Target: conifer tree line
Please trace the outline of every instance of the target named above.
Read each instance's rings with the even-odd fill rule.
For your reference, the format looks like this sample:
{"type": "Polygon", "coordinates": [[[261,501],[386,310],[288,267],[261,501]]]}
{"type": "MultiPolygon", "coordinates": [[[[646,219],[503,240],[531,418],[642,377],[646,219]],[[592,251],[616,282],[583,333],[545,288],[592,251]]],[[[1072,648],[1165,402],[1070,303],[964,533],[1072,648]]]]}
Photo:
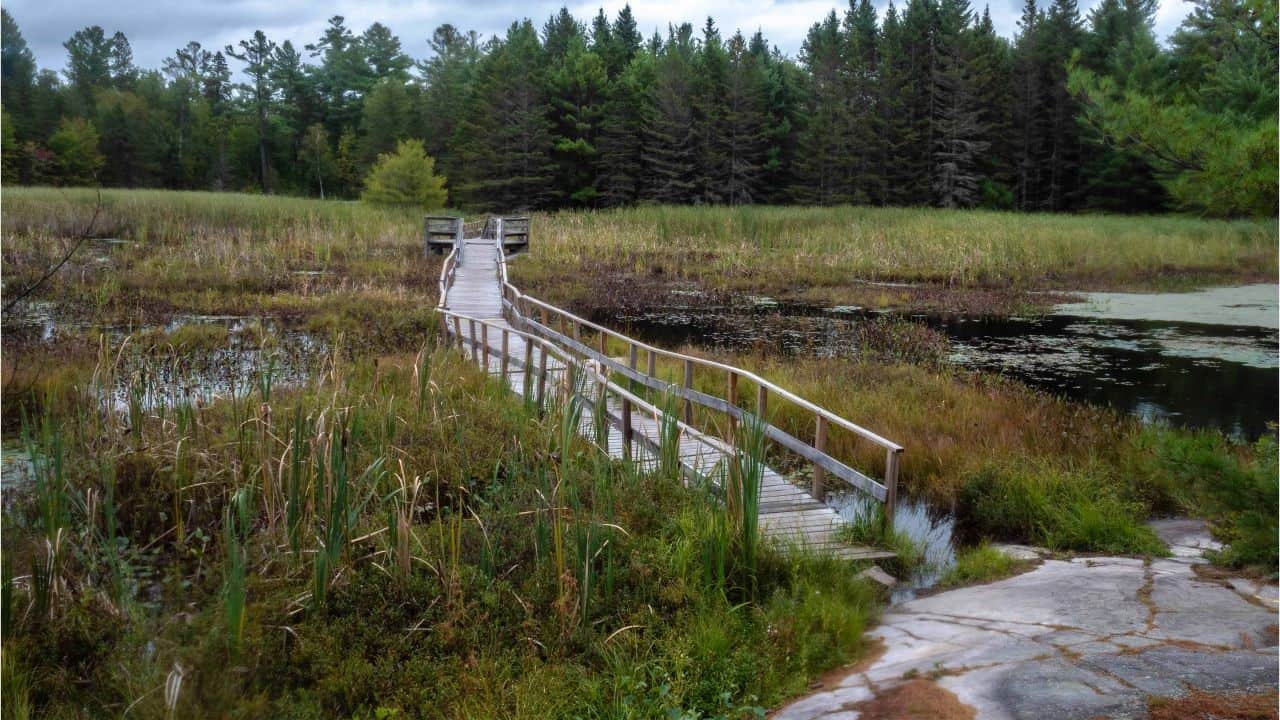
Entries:
{"type": "Polygon", "coordinates": [[[155,69],[137,68],[125,35],[90,26],[67,39],[64,70],[39,69],[12,15],[3,11],[3,169],[5,182],[256,191],[332,197],[358,197],[370,166],[404,139],[418,140],[447,179],[450,205],[480,209],[599,208],[643,203],[792,203],[1014,208],[1031,211],[1101,210],[1147,212],[1183,207],[1227,215],[1275,211],[1276,1],[1202,0],[1164,48],[1153,35],[1156,0],[1105,0],[1083,15],[1074,0],[1027,0],[1012,40],[997,35],[987,9],[977,13],[967,0],[906,0],[878,14],[869,0],[853,0],[812,25],[797,58],[781,54],[762,34],[724,33],[710,17],[699,29],[685,22],[644,38],[629,7],[582,23],[563,8],[538,28],[528,19],[489,39],[442,24],[416,61],[387,26],[377,22],[358,34],[336,15],[313,44],[278,43],[259,31],[233,45],[215,49],[190,41],[155,69]],[[1217,172],[1215,193],[1231,195],[1231,180],[1189,151],[1170,160],[1176,132],[1187,133],[1193,117],[1226,133],[1271,122],[1271,144],[1258,134],[1271,190],[1249,200],[1197,201],[1198,184],[1217,172]],[[1162,129],[1137,131],[1141,113],[1179,103],[1188,110],[1162,129]]]}

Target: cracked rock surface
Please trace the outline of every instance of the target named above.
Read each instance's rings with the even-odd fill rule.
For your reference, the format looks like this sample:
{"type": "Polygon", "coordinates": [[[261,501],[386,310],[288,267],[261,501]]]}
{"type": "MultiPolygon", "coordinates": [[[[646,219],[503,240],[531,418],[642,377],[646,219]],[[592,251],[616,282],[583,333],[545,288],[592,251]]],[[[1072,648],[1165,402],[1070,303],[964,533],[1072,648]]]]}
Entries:
{"type": "Polygon", "coordinates": [[[1154,527],[1173,550],[1173,557],[1145,562],[1141,559],[1105,557],[1047,561],[1028,573],[997,582],[945,592],[890,607],[870,635],[882,639],[888,650],[865,670],[845,676],[836,684],[782,708],[773,716],[779,720],[852,720],[858,716],[853,706],[911,677],[929,677],[974,708],[979,719],[1145,718],[1148,696],[1176,697],[1194,689],[1212,692],[1264,692],[1277,689],[1277,662],[1275,585],[1202,579],[1192,568],[1210,542],[1201,525],[1189,526],[1183,520],[1174,528],[1154,527]]]}

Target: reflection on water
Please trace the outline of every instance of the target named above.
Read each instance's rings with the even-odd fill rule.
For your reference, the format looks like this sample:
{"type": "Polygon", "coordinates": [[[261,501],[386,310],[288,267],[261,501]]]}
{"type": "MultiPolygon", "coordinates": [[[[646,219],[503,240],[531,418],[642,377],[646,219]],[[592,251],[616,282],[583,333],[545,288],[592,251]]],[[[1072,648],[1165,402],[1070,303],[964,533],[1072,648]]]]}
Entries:
{"type": "MultiPolygon", "coordinates": [[[[955,563],[954,533],[955,521],[951,515],[932,510],[924,503],[908,501],[900,502],[895,512],[894,529],[906,534],[923,553],[923,559],[908,578],[900,578],[892,592],[890,601],[895,604],[915,598],[918,593],[933,586],[955,563]]],[[[857,492],[849,492],[827,498],[844,520],[854,522],[872,515],[878,510],[879,502],[857,492]]]]}
{"type": "MultiPolygon", "coordinates": [[[[950,361],[967,368],[1000,373],[1061,396],[1109,407],[1145,419],[1198,428],[1215,428],[1238,438],[1257,439],[1277,417],[1277,398],[1280,394],[1277,329],[1250,324],[1228,325],[1196,322],[1060,315],[1031,318],[978,318],[942,315],[914,315],[910,317],[945,333],[951,341],[950,361]]],[[[699,344],[735,351],[752,350],[839,357],[856,353],[854,325],[878,314],[859,309],[756,305],[749,309],[688,309],[604,318],[646,340],[666,345],[699,344]]]]}

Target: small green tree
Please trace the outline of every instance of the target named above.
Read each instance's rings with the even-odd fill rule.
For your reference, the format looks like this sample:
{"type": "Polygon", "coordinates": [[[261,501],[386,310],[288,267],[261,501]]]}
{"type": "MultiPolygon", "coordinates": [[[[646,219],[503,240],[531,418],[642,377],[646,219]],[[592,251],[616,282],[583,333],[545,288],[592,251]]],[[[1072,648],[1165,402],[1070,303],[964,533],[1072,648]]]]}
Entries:
{"type": "Polygon", "coordinates": [[[365,180],[365,189],[361,196],[364,202],[420,206],[428,210],[443,207],[447,199],[444,176],[434,175],[434,159],[426,154],[422,141],[416,139],[400,141],[395,152],[380,155],[365,180]]]}
{"type": "Polygon", "coordinates": [[[63,118],[54,134],[49,138],[48,145],[55,156],[60,181],[64,184],[72,185],[92,183],[104,163],[104,158],[98,148],[99,140],[97,131],[92,123],[82,118],[63,118]]]}

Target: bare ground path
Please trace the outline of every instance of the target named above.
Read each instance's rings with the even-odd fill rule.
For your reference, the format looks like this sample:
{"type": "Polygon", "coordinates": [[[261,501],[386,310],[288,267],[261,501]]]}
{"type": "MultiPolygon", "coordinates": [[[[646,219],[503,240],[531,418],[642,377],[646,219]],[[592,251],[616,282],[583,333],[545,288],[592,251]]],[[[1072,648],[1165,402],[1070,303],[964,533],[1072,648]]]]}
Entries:
{"type": "Polygon", "coordinates": [[[1150,697],[1179,697],[1195,689],[1216,693],[1266,693],[1277,688],[1277,588],[1245,580],[1218,580],[1196,570],[1209,539],[1197,521],[1156,522],[1156,528],[1173,550],[1174,557],[1146,562],[1141,559],[1108,557],[1049,560],[1030,572],[998,582],[944,592],[891,607],[871,635],[883,641],[887,651],[864,671],[852,673],[776,712],[776,720],[852,720],[859,717],[857,706],[912,678],[930,678],[974,710],[977,719],[1041,719],[1144,718],[1150,697]]]}

